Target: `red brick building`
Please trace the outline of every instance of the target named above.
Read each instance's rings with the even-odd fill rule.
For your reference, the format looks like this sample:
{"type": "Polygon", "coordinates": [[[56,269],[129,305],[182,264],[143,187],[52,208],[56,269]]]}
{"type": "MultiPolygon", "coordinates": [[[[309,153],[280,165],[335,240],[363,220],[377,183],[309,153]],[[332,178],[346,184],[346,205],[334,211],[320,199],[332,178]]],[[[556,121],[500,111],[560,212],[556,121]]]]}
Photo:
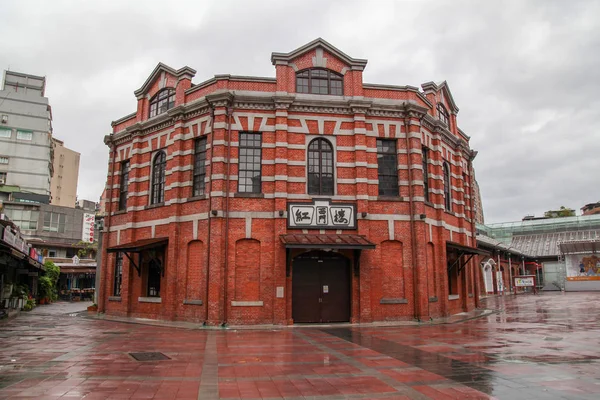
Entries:
{"type": "Polygon", "coordinates": [[[351,58],[322,39],[318,39],[291,52],[271,54],[276,78],[219,75],[199,84],[191,83],[196,71],[188,67],[176,70],[160,63],[136,93],[137,111],[113,122],[113,132],[104,139],[110,148],[101,289],[99,310],[113,315],[202,322],[209,324],[288,324],[300,322],[365,322],[437,317],[472,309],[478,304],[479,271],[472,256],[477,253],[472,201],[472,161],[476,153],[469,148],[469,138],[457,127],[457,107],[447,84],[424,83],[421,88],[363,83],[363,72],[368,60],[351,58]]]}

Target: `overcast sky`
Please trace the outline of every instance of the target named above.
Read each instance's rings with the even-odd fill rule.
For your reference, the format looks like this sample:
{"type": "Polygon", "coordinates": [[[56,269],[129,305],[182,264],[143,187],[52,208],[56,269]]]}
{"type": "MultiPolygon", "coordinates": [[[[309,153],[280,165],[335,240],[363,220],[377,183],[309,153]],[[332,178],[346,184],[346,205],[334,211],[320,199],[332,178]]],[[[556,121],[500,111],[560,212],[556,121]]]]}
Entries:
{"type": "Polygon", "coordinates": [[[459,109],[458,124],[471,138],[471,147],[479,152],[474,164],[481,189],[486,222],[512,221],[564,205],[578,210],[582,205],[600,200],[600,96],[600,1],[446,1],[442,2],[398,1],[206,1],[17,1],[4,1],[0,29],[0,68],[47,76],[47,92],[53,111],[54,135],[81,155],[78,197],[98,201],[106,179],[108,149],[103,143],[103,136],[111,132],[110,122],[136,110],[134,91],[139,88],[159,61],[177,69],[187,65],[197,70],[195,84],[221,73],[275,77],[269,54],[274,51],[286,53],[320,36],[350,56],[369,59],[363,81],[370,83],[420,86],[423,82],[447,80],[459,109]]]}

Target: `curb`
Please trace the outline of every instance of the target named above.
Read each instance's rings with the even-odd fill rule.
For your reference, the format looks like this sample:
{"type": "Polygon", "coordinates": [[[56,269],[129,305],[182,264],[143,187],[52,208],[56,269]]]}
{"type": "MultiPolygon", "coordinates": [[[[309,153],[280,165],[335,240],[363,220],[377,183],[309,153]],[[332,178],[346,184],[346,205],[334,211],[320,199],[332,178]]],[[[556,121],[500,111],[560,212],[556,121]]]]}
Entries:
{"type": "Polygon", "coordinates": [[[487,309],[475,311],[476,315],[472,315],[474,312],[465,313],[464,318],[456,318],[457,315],[424,322],[410,321],[377,322],[371,323],[345,323],[323,324],[281,325],[237,325],[215,326],[207,326],[200,323],[194,323],[179,321],[164,321],[141,318],[108,316],[100,313],[91,314],[89,311],[87,316],[83,313],[82,317],[96,320],[117,322],[129,324],[134,324],[194,330],[211,330],[215,331],[230,330],[273,330],[308,329],[337,328],[370,328],[379,327],[383,328],[404,327],[420,327],[451,324],[455,324],[489,316],[504,311],[503,309],[494,310],[487,309]],[[450,320],[455,317],[457,320],[450,320]]]}

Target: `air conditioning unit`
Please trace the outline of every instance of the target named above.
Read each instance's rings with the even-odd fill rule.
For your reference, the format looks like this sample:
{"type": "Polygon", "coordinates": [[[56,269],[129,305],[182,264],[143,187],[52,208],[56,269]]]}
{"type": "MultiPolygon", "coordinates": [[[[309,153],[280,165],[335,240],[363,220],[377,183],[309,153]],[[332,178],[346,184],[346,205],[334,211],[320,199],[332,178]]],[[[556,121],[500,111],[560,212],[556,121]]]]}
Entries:
{"type": "Polygon", "coordinates": [[[1,118],[1,122],[4,123],[8,123],[8,115],[2,115],[1,118]]]}

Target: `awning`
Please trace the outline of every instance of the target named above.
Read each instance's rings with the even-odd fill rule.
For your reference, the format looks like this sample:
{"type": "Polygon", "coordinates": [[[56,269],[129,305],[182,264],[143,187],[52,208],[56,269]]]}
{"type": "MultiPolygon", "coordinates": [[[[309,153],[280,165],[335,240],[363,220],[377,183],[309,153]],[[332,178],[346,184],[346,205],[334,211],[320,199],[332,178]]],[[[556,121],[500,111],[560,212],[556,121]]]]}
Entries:
{"type": "Polygon", "coordinates": [[[463,253],[464,256],[466,254],[473,255],[477,254],[482,255],[489,255],[490,253],[486,251],[476,248],[468,246],[462,245],[458,243],[447,241],[446,243],[446,247],[458,250],[459,254],[463,253]]]}
{"type": "Polygon", "coordinates": [[[447,249],[451,249],[456,250],[458,254],[457,258],[452,265],[448,266],[448,271],[452,270],[454,267],[458,266],[458,273],[466,266],[473,256],[477,254],[482,255],[489,255],[489,253],[480,249],[468,246],[463,245],[453,242],[446,241],[446,245],[447,249]],[[462,257],[466,255],[470,256],[465,260],[462,257]]]}
{"type": "MultiPolygon", "coordinates": [[[[142,254],[143,251],[166,246],[168,243],[168,238],[154,238],[152,239],[144,239],[126,244],[114,246],[107,249],[107,253],[115,253],[120,252],[126,256],[137,271],[139,276],[141,276],[142,254]],[[138,262],[136,263],[133,256],[127,253],[138,253],[138,262]]],[[[162,275],[164,276],[165,271],[164,267],[161,267],[162,275]]]]}
{"type": "Polygon", "coordinates": [[[93,268],[78,268],[60,267],[60,273],[67,274],[69,273],[74,274],[95,274],[97,269],[93,268]]]}
{"type": "Polygon", "coordinates": [[[126,244],[119,245],[108,248],[107,251],[109,253],[124,252],[130,252],[137,253],[154,248],[165,246],[168,242],[168,238],[154,238],[152,239],[144,239],[133,242],[126,244]]]}
{"type": "Polygon", "coordinates": [[[574,240],[559,242],[558,244],[560,251],[564,254],[577,254],[592,253],[596,253],[600,251],[600,240],[594,239],[588,240],[574,240]]]}
{"type": "Polygon", "coordinates": [[[362,235],[342,234],[287,234],[279,236],[286,248],[319,249],[323,248],[336,249],[374,249],[376,246],[362,235]]]}

